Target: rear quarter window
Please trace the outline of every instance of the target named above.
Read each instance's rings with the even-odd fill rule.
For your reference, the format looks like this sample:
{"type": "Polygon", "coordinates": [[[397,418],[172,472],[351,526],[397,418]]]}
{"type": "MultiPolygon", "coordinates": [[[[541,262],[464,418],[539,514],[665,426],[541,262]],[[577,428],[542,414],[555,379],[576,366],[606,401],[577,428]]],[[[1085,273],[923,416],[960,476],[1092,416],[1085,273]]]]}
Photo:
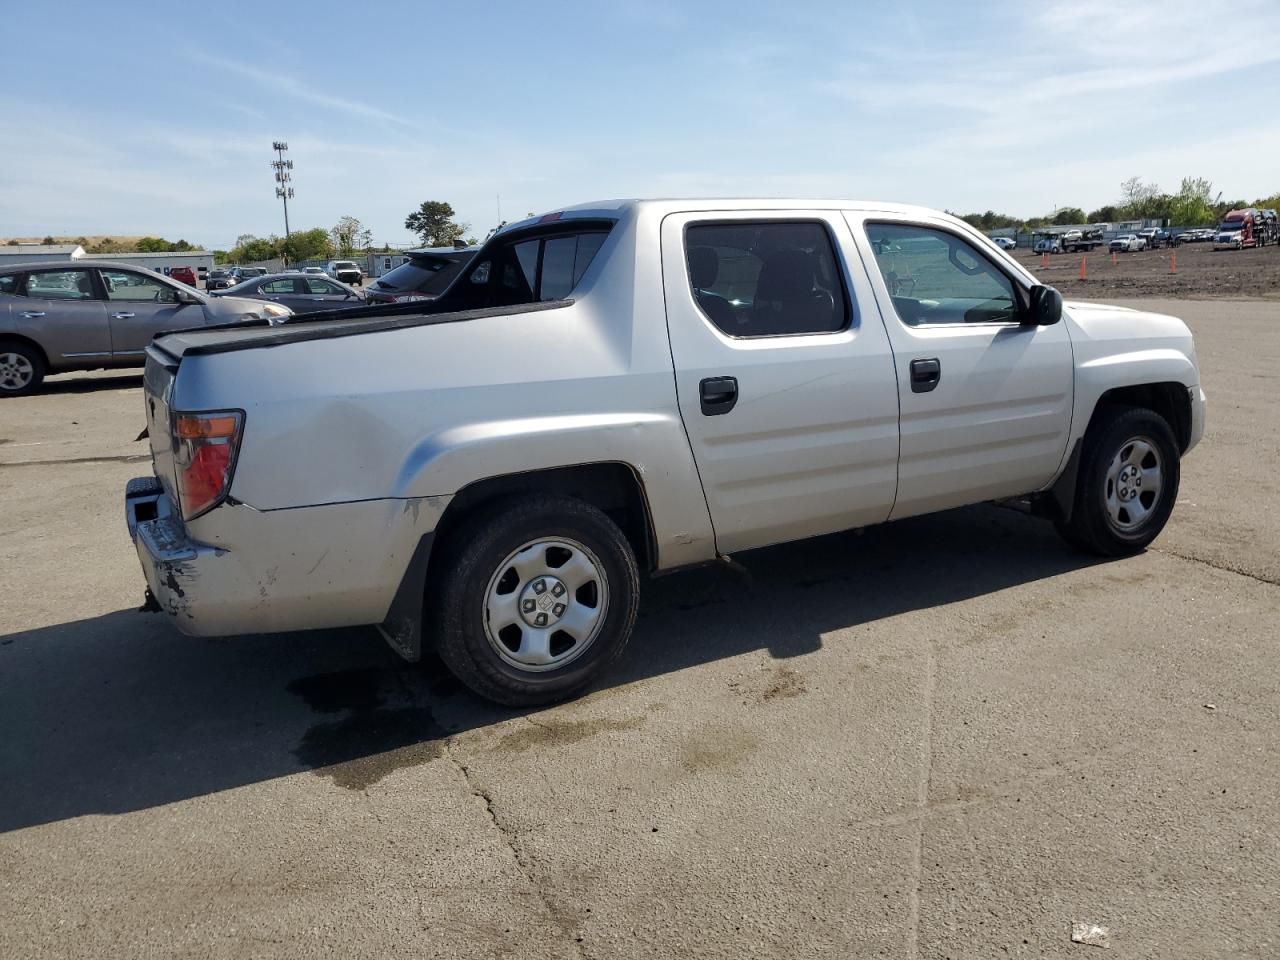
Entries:
{"type": "Polygon", "coordinates": [[[9,275],[0,275],[0,294],[9,295],[16,295],[19,288],[20,274],[11,274],[9,275]]]}

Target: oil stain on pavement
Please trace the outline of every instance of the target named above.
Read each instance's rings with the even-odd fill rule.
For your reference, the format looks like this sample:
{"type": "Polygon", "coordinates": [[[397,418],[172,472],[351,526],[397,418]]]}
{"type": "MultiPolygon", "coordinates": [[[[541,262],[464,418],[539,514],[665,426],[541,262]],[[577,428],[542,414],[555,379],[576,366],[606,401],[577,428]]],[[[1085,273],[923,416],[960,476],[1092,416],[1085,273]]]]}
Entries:
{"type": "Polygon", "coordinates": [[[446,734],[429,708],[415,705],[387,705],[384,688],[398,689],[400,701],[413,697],[390,670],[363,669],[301,677],[287,684],[289,692],[301,698],[317,713],[344,715],[337,719],[320,721],[308,728],[293,753],[301,764],[345,789],[363,790],[397,770],[424,763],[443,755],[446,734]]]}

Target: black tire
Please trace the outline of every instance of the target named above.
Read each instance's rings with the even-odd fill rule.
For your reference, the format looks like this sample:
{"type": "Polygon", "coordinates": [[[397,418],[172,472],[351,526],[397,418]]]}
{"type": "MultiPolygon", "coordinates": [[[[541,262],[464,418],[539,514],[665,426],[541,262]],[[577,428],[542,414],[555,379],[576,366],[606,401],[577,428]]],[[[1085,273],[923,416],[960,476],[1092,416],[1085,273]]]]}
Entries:
{"type": "MultiPolygon", "coordinates": [[[[443,574],[430,585],[427,603],[437,652],[453,674],[479,696],[508,706],[534,706],[557,702],[580,692],[620,656],[633,632],[639,602],[639,575],[634,551],[622,532],[599,508],[564,496],[532,495],[487,506],[480,515],[463,525],[444,547],[443,574]],[[489,639],[486,602],[491,580],[501,575],[509,555],[544,538],[576,542],[592,554],[604,579],[604,607],[594,638],[562,666],[536,671],[510,663],[496,650],[501,638],[489,639]]],[[[535,576],[525,586],[533,587],[535,576]]]]}
{"type": "Polygon", "coordinates": [[[31,394],[38,390],[46,374],[45,361],[39,350],[24,342],[0,340],[0,397],[10,397],[31,394]],[[30,369],[29,376],[18,372],[23,361],[30,369]],[[14,362],[9,358],[21,358],[14,362]]]}
{"type": "Polygon", "coordinates": [[[1101,411],[1086,433],[1070,521],[1057,520],[1057,529],[1066,541],[1079,549],[1107,557],[1118,557],[1140,552],[1158,536],[1167,522],[1177,498],[1180,479],[1180,450],[1172,430],[1164,418],[1152,410],[1139,407],[1110,407],[1101,411]],[[1108,476],[1116,459],[1129,449],[1134,439],[1145,441],[1152,447],[1152,462],[1159,467],[1161,475],[1160,489],[1149,504],[1145,502],[1146,491],[1134,493],[1134,503],[1146,507],[1146,516],[1139,521],[1126,512],[1128,508],[1121,502],[1121,519],[1115,519],[1107,505],[1109,491],[1119,492],[1116,479],[1108,476]]]}

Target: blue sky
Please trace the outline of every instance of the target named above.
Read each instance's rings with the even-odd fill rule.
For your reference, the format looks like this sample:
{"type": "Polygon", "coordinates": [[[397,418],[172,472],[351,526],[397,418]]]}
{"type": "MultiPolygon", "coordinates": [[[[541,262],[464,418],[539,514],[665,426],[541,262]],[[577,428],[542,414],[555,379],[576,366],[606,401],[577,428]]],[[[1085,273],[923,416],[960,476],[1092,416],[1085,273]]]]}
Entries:
{"type": "Polygon", "coordinates": [[[402,219],[424,199],[448,200],[479,236],[504,219],[591,199],[624,196],[835,196],[912,202],[960,211],[992,209],[1030,217],[1068,203],[1089,209],[1118,197],[1120,181],[1135,174],[1174,190],[1183,175],[1207,177],[1232,200],[1280,192],[1280,129],[1274,108],[1280,86],[1280,5],[1274,0],[1073,0],[1069,3],[990,2],[778,3],[621,0],[611,3],[348,3],[175,5],[78,3],[5,5],[3,79],[6,145],[0,152],[0,235],[148,233],[225,248],[240,234],[283,232],[269,165],[271,140],[286,139],[295,164],[292,227],[330,226],[344,213],[363,219],[379,242],[408,242],[402,219]]]}

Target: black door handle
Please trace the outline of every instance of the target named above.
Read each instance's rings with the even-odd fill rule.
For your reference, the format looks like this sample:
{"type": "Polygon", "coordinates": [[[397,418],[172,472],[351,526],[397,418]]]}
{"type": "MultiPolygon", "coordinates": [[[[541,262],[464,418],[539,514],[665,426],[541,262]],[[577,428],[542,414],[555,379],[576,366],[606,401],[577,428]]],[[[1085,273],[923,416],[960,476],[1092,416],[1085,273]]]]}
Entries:
{"type": "Polygon", "coordinates": [[[704,415],[711,416],[721,415],[729,412],[734,406],[738,397],[738,385],[735,377],[714,377],[703,379],[700,383],[700,401],[701,411],[704,415]]]}
{"type": "Polygon", "coordinates": [[[910,376],[912,392],[920,393],[932,391],[940,381],[941,373],[940,361],[936,358],[928,358],[926,359],[916,359],[910,362],[910,376]]]}

